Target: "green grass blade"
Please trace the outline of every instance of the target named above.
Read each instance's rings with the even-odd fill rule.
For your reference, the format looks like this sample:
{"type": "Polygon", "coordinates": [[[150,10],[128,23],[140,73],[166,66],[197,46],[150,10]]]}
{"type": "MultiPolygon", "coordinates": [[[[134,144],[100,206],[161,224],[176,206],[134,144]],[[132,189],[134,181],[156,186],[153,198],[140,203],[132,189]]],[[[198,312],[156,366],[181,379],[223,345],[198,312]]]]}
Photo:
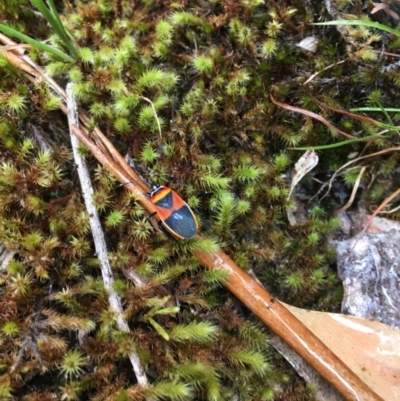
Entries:
{"type": "MultiPolygon", "coordinates": [[[[359,108],[353,108],[349,110],[352,112],[363,112],[368,111],[375,112],[377,111],[382,112],[382,109],[379,107],[361,107],[359,108]]],[[[386,108],[384,109],[388,112],[400,112],[400,109],[396,108],[386,108]]]]}
{"type": "Polygon", "coordinates": [[[54,48],[36,40],[31,38],[30,37],[19,32],[14,29],[0,23],[0,31],[11,37],[15,37],[26,43],[57,56],[68,62],[74,62],[75,60],[71,57],[64,53],[54,48]]]}
{"type": "Polygon", "coordinates": [[[167,341],[171,340],[169,335],[161,325],[157,323],[154,319],[150,318],[149,317],[149,322],[154,328],[160,336],[161,336],[167,341]]]}
{"type": "Polygon", "coordinates": [[[42,0],[30,0],[33,5],[38,9],[43,16],[50,24],[53,28],[54,30],[55,28],[56,22],[53,15],[43,2],[42,0]]]}
{"type": "Polygon", "coordinates": [[[379,135],[372,135],[374,136],[369,136],[361,138],[351,139],[332,144],[328,145],[315,146],[305,147],[300,147],[290,148],[288,149],[295,150],[322,150],[334,148],[342,146],[353,143],[358,142],[376,139],[384,139],[384,137],[379,135]]]}
{"type": "Polygon", "coordinates": [[[393,121],[387,111],[382,105],[378,104],[381,109],[382,113],[383,112],[387,119],[389,123],[389,124],[393,126],[394,125],[393,121]]]}
{"type": "Polygon", "coordinates": [[[382,30],[391,33],[395,35],[400,36],[400,31],[398,30],[393,29],[385,25],[367,20],[334,20],[336,21],[332,21],[320,23],[315,23],[312,25],[330,25],[341,26],[345,25],[362,26],[374,28],[382,30]]]}
{"type": "Polygon", "coordinates": [[[49,10],[43,2],[42,0],[30,0],[33,5],[41,12],[44,17],[50,24],[59,37],[60,37],[64,44],[75,58],[77,57],[77,51],[73,43],[72,43],[70,35],[66,31],[58,15],[57,11],[54,6],[54,10],[49,10]]]}
{"type": "Polygon", "coordinates": [[[70,45],[68,48],[74,56],[74,57],[78,57],[78,52],[73,42],[72,38],[70,34],[65,28],[61,20],[57,11],[53,0],[48,0],[49,5],[53,15],[57,22],[60,30],[59,34],[64,33],[70,45]]]}
{"type": "Polygon", "coordinates": [[[400,128],[396,126],[388,113],[391,112],[400,112],[400,109],[394,108],[388,108],[381,106],[379,107],[369,107],[353,108],[349,110],[353,112],[367,111],[371,111],[375,112],[378,111],[384,113],[386,117],[389,122],[389,124],[378,122],[378,126],[384,128],[392,130],[397,130],[400,128]]]}

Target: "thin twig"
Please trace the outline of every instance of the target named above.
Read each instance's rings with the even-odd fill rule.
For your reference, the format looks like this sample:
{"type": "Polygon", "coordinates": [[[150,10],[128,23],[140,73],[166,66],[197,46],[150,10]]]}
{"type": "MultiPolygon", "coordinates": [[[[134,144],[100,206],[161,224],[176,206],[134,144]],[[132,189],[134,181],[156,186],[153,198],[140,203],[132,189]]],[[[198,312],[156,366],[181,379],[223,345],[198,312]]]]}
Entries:
{"type": "Polygon", "coordinates": [[[354,200],[364,172],[365,172],[366,168],[366,166],[363,166],[360,171],[355,183],[350,197],[348,201],[345,205],[335,212],[335,214],[339,214],[343,212],[349,208],[352,204],[354,200]]]}
{"type": "Polygon", "coordinates": [[[378,215],[381,211],[387,205],[395,198],[400,194],[400,188],[397,190],[384,200],[379,206],[368,219],[364,226],[362,231],[361,232],[362,234],[366,232],[367,229],[371,223],[374,217],[378,215]]]}
{"type": "MultiPolygon", "coordinates": [[[[328,189],[319,201],[321,202],[329,193],[331,189],[334,180],[339,173],[340,172],[352,164],[364,159],[377,156],[395,151],[400,151],[400,147],[391,147],[393,148],[389,148],[367,155],[358,157],[355,159],[351,160],[343,165],[338,169],[335,172],[331,177],[325,184],[328,184],[328,189]]],[[[315,196],[315,195],[311,198],[312,200],[315,196]]]]}
{"type": "Polygon", "coordinates": [[[317,75],[329,69],[345,62],[348,59],[338,62],[334,63],[326,67],[321,70],[316,72],[309,77],[304,83],[303,85],[305,85],[312,81],[317,75]]]}
{"type": "Polygon", "coordinates": [[[152,101],[146,97],[142,96],[141,97],[141,98],[149,103],[150,103],[152,109],[156,120],[157,122],[158,127],[160,136],[161,139],[162,137],[161,126],[158,118],[156,110],[152,101]]]}
{"type": "Polygon", "coordinates": [[[379,210],[379,214],[392,214],[399,210],[400,209],[400,205],[396,206],[395,208],[385,211],[381,210],[380,212],[379,210]]]}
{"type": "MultiPolygon", "coordinates": [[[[78,152],[79,141],[73,133],[71,128],[70,133],[75,163],[76,163],[80,182],[85,203],[88,214],[94,242],[101,269],[104,285],[109,295],[108,297],[110,306],[116,315],[116,319],[118,327],[121,331],[130,332],[129,326],[123,316],[123,310],[121,300],[114,288],[114,280],[112,270],[108,259],[106,243],[98,212],[92,201],[94,191],[91,182],[90,176],[85,159],[80,156],[78,152]]],[[[72,92],[73,84],[67,84],[67,96],[68,120],[69,126],[79,126],[78,115],[75,99],[72,92]]],[[[139,385],[146,387],[149,385],[147,377],[136,352],[130,352],[129,357],[139,385]]]]}
{"type": "Polygon", "coordinates": [[[317,120],[321,122],[329,128],[334,131],[335,131],[349,139],[356,139],[356,137],[345,132],[336,127],[323,117],[318,114],[305,109],[294,106],[277,101],[271,94],[270,97],[273,103],[278,106],[282,108],[308,116],[317,120]]]}

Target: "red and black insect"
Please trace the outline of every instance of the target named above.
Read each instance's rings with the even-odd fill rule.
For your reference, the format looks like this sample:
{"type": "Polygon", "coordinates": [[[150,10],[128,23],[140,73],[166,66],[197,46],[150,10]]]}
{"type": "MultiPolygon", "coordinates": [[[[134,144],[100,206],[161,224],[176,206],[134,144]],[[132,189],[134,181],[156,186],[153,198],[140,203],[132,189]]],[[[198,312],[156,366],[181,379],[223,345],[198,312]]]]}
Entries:
{"type": "Polygon", "coordinates": [[[150,201],[153,203],[163,225],[173,236],[179,239],[189,239],[194,237],[198,228],[198,224],[195,216],[193,212],[186,202],[173,190],[165,186],[153,186],[150,196],[150,201]]]}

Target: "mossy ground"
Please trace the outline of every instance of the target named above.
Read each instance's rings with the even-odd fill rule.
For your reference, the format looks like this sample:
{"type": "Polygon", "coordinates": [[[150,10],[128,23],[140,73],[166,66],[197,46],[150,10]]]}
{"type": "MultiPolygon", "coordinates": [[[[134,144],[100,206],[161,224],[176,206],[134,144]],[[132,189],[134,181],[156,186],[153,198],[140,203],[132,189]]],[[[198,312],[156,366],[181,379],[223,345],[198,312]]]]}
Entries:
{"type": "MultiPolygon", "coordinates": [[[[364,105],[397,106],[399,74],[383,67],[392,61],[373,52],[385,46],[395,53],[400,44],[387,35],[377,39],[367,29],[349,28],[349,41],[342,40],[335,27],[315,27],[309,23],[330,19],[323,2],[298,0],[290,1],[227,0],[217,1],[65,1],[58,4],[64,24],[79,45],[79,61],[70,65],[31,49],[28,54],[61,84],[72,80],[79,104],[122,153],[129,155],[145,181],[169,185],[185,199],[196,212],[203,232],[213,238],[244,270],[252,270],[275,297],[297,306],[337,312],[340,305],[341,287],[331,263],[333,252],[324,241],[338,226],[331,213],[339,204],[331,197],[321,205],[311,204],[306,221],[292,228],[286,217],[291,166],[302,154],[287,147],[326,145],[342,138],[311,118],[276,107],[270,98],[321,114],[341,129],[359,137],[378,133],[377,129],[318,105],[314,99],[343,111],[364,105]],[[319,37],[315,54],[296,46],[305,36],[319,37]],[[310,75],[332,65],[309,84],[302,85],[310,75]],[[142,97],[152,100],[161,126],[161,134],[152,108],[142,97]]],[[[153,399],[234,400],[313,399],[309,392],[267,344],[267,331],[223,289],[218,273],[205,271],[183,243],[155,233],[146,219],[146,212],[89,154],[96,194],[94,201],[101,212],[118,289],[133,333],[129,336],[117,330],[103,288],[70,149],[66,120],[43,82],[33,84],[1,58],[0,83],[0,239],[5,246],[17,254],[0,279],[0,399],[46,400],[59,399],[123,400],[144,398],[145,394],[138,389],[126,354],[136,349],[154,386],[153,399]],[[133,268],[149,281],[141,289],[130,282],[126,272],[133,268]],[[154,315],[154,309],[179,304],[179,314],[154,315]],[[173,337],[167,342],[149,321],[151,317],[173,337]],[[187,334],[186,340],[178,336],[179,328],[187,334]],[[200,322],[209,322],[202,333],[200,322]]],[[[0,1],[0,19],[29,35],[62,46],[42,18],[35,15],[28,1],[0,1]]],[[[396,151],[368,161],[363,186],[372,183],[364,198],[368,205],[381,202],[390,192],[397,163],[396,151]]],[[[322,152],[316,175],[334,171],[346,162],[350,153],[363,151],[365,144],[358,143],[322,152]]],[[[382,140],[371,142],[364,151],[370,153],[393,146],[397,134],[390,132],[382,140]]],[[[362,8],[342,0],[342,11],[357,16],[362,8]]],[[[347,172],[342,181],[350,189],[360,169],[347,172]]],[[[305,183],[310,198],[317,189],[310,180],[305,183]]]]}

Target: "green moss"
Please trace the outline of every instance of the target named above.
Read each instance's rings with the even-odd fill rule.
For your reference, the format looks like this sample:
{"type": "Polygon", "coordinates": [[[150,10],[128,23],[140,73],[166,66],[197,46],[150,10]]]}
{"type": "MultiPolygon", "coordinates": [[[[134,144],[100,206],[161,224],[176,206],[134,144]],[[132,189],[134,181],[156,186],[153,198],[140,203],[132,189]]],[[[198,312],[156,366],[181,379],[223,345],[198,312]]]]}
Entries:
{"type": "Polygon", "coordinates": [[[195,56],[191,63],[197,72],[202,73],[208,73],[212,71],[214,66],[212,58],[209,57],[204,55],[195,56]]]}
{"type": "Polygon", "coordinates": [[[158,40],[165,44],[169,44],[172,42],[172,38],[174,27],[168,20],[161,20],[156,24],[155,29],[156,35],[158,40]]]}
{"type": "MultiPolygon", "coordinates": [[[[222,285],[228,278],[224,271],[204,271],[190,252],[213,252],[221,247],[244,269],[251,269],[280,299],[298,306],[338,310],[341,294],[339,282],[328,262],[335,254],[325,243],[325,237],[338,228],[338,219],[332,217],[333,200],[307,204],[308,218],[294,228],[287,223],[288,195],[291,171],[300,154],[287,147],[323,145],[342,139],[307,112],[317,113],[351,135],[383,135],[383,139],[319,153],[320,160],[310,179],[301,181],[297,190],[311,198],[325,181],[318,174],[339,169],[352,151],[364,155],[395,145],[396,130],[382,134],[379,128],[328,108],[347,110],[364,100],[367,107],[395,106],[398,73],[383,70],[386,60],[374,61],[377,37],[367,29],[349,30],[352,44],[327,40],[335,34],[327,28],[313,56],[294,46],[314,15],[303,4],[284,1],[275,10],[260,0],[199,3],[141,1],[130,4],[106,1],[69,5],[62,18],[79,48],[79,57],[73,65],[31,49],[30,53],[60,85],[65,79],[73,81],[80,108],[90,114],[89,130],[94,139],[96,125],[133,164],[144,180],[170,186],[193,208],[203,233],[211,238],[178,242],[152,226],[144,209],[82,146],[96,189],[93,201],[99,209],[107,239],[110,261],[131,333],[118,332],[100,276],[88,220],[71,158],[65,118],[55,111],[61,99],[54,98],[44,82],[31,84],[4,59],[0,57],[3,110],[0,121],[0,232],[3,243],[19,253],[0,278],[4,306],[1,337],[9,358],[18,358],[27,323],[43,341],[35,343],[39,352],[25,353],[15,371],[23,380],[3,381],[0,396],[34,393],[33,380],[63,399],[131,398],[220,400],[225,399],[295,399],[309,393],[296,389],[296,379],[282,372],[280,361],[267,350],[265,330],[238,307],[222,285]],[[147,393],[139,389],[125,358],[135,349],[153,380],[147,393]],[[49,387],[41,369],[37,353],[58,388],[49,387]],[[80,346],[75,331],[87,330],[80,346]],[[132,283],[134,275],[139,274],[143,284],[132,283]],[[306,110],[306,115],[296,112],[291,106],[306,110]],[[287,107],[275,106],[270,96],[287,107]]],[[[398,168],[397,156],[383,153],[378,160],[368,158],[342,173],[350,192],[362,165],[366,168],[362,185],[377,177],[363,200],[379,202],[394,191],[392,180],[398,168]]],[[[33,19],[27,3],[16,20],[15,3],[8,8],[0,1],[2,19],[61,49],[62,43],[41,20],[33,19]]],[[[398,122],[397,114],[374,111],[370,115],[387,123],[398,122]]],[[[314,11],[326,16],[321,6],[314,11]]]]}

